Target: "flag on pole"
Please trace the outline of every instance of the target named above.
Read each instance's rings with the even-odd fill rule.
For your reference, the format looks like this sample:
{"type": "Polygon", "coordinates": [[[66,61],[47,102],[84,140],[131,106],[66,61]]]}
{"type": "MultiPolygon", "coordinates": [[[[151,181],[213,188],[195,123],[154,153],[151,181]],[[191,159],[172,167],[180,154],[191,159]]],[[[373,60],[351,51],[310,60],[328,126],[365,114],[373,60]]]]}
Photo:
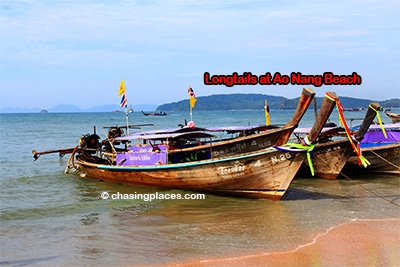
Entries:
{"type": "Polygon", "coordinates": [[[119,93],[118,91],[118,96],[125,94],[125,88],[124,79],[122,79],[120,86],[119,93]]]}
{"type": "Polygon", "coordinates": [[[123,107],[127,105],[127,99],[125,94],[123,94],[121,99],[120,106],[121,107],[123,107]]]}
{"type": "Polygon", "coordinates": [[[120,107],[123,107],[127,105],[127,98],[125,93],[126,89],[125,88],[124,79],[122,79],[119,90],[118,94],[119,96],[122,95],[121,101],[120,103],[120,107]]]}
{"type": "Polygon", "coordinates": [[[189,86],[188,91],[188,93],[190,97],[190,104],[191,108],[194,108],[196,101],[197,101],[195,93],[191,86],[189,86]]]}
{"type": "Polygon", "coordinates": [[[265,112],[266,124],[266,126],[269,126],[270,124],[270,119],[269,108],[267,100],[265,100],[265,104],[264,108],[265,112]]]}

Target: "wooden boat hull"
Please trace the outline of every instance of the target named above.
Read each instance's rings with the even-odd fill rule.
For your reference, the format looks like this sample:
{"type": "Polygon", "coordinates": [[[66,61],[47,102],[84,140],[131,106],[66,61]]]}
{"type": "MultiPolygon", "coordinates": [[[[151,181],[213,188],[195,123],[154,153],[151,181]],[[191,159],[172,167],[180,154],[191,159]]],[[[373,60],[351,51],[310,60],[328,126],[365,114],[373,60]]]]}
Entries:
{"type": "Polygon", "coordinates": [[[306,112],[314,97],[315,93],[311,88],[303,88],[296,110],[291,120],[282,128],[278,129],[274,129],[259,133],[243,137],[236,138],[230,141],[222,142],[218,145],[214,144],[212,148],[214,157],[220,157],[234,155],[238,153],[244,153],[253,151],[257,151],[261,149],[275,145],[279,146],[286,143],[306,112]]]}
{"type": "MultiPolygon", "coordinates": [[[[318,143],[312,152],[311,160],[313,165],[314,170],[316,175],[321,178],[332,179],[336,179],[339,174],[340,174],[346,163],[349,160],[353,153],[356,145],[351,143],[349,139],[343,139],[329,142],[325,143],[318,143]]],[[[357,140],[362,140],[364,136],[371,124],[376,114],[376,110],[379,110],[380,106],[379,103],[372,102],[369,107],[364,119],[359,129],[356,133],[354,137],[357,140]]],[[[305,164],[309,167],[309,163],[305,160],[305,164]]]]}
{"type": "MultiPolygon", "coordinates": [[[[233,138],[229,140],[218,141],[213,143],[208,143],[193,147],[174,150],[169,150],[169,161],[172,163],[178,163],[187,158],[191,158],[194,154],[203,150],[211,151],[210,155],[211,159],[216,159],[229,156],[262,150],[262,149],[276,145],[278,146],[286,143],[306,112],[312,101],[315,95],[314,89],[308,88],[304,88],[300,96],[297,107],[293,116],[287,124],[281,128],[267,130],[240,137],[233,138]]],[[[112,154],[106,155],[111,159],[115,159],[112,154]]]]}
{"type": "Polygon", "coordinates": [[[384,113],[393,121],[391,122],[395,123],[400,122],[400,114],[393,113],[387,112],[384,113]]]}
{"type": "MultiPolygon", "coordinates": [[[[266,148],[258,147],[257,151],[246,153],[240,153],[236,151],[236,155],[230,156],[224,155],[219,158],[198,160],[194,159],[189,162],[180,163],[166,162],[164,153],[169,153],[167,147],[159,147],[158,151],[136,148],[131,152],[118,153],[118,163],[108,163],[104,159],[87,156],[83,153],[76,157],[77,168],[81,172],[81,176],[111,182],[137,186],[161,187],[195,191],[208,192],[214,194],[219,194],[278,200],[285,194],[306,156],[304,153],[295,153],[283,152],[272,147],[266,148]]],[[[307,137],[310,142],[315,142],[325,123],[333,110],[334,102],[331,98],[325,97],[321,106],[321,110],[310,132],[307,137]]],[[[294,118],[287,124],[296,127],[298,118],[294,118]]],[[[240,144],[236,138],[233,143],[235,145],[240,144]]],[[[278,144],[283,135],[279,135],[278,144]]],[[[309,96],[302,99],[309,101],[309,96]]],[[[334,98],[337,94],[332,93],[334,98]]],[[[155,136],[150,136],[152,140],[155,136]]]]}
{"type": "MultiPolygon", "coordinates": [[[[173,150],[169,150],[168,155],[168,161],[172,163],[177,163],[184,162],[188,159],[197,157],[197,154],[202,153],[205,151],[210,152],[210,159],[215,159],[247,153],[254,152],[276,145],[280,145],[286,143],[292,133],[296,127],[294,125],[289,127],[273,129],[255,134],[242,137],[238,137],[230,140],[221,141],[214,143],[198,145],[193,147],[173,150]]],[[[103,153],[110,161],[115,163],[115,153],[103,153]]]]}
{"type": "MultiPolygon", "coordinates": [[[[317,177],[328,179],[336,179],[342,170],[353,153],[353,149],[348,139],[344,140],[335,141],[323,144],[317,144],[314,149],[312,153],[311,158],[314,170],[317,177]]],[[[304,163],[299,172],[299,175],[310,175],[310,169],[309,164],[307,160],[305,160],[304,163]]]]}
{"type": "Polygon", "coordinates": [[[362,154],[371,164],[366,168],[357,165],[357,157],[354,155],[351,156],[345,167],[345,173],[359,173],[376,174],[395,175],[400,176],[400,142],[395,144],[388,144],[388,145],[365,148],[362,149],[362,154]]]}
{"type": "Polygon", "coordinates": [[[278,151],[272,148],[270,148],[254,153],[250,153],[218,160],[209,160],[169,165],[147,166],[140,167],[130,166],[114,166],[91,163],[78,159],[76,160],[81,176],[109,182],[138,186],[160,187],[196,191],[208,192],[214,194],[218,194],[278,200],[284,195],[305,158],[305,154],[292,154],[285,152],[278,151]]]}
{"type": "Polygon", "coordinates": [[[168,155],[172,158],[174,154],[178,154],[183,155],[182,152],[187,153],[188,157],[189,156],[197,151],[206,150],[211,150],[211,158],[214,159],[229,156],[233,156],[238,154],[252,152],[264,149],[275,145],[285,144],[296,127],[292,126],[283,128],[274,129],[243,137],[239,137],[229,140],[219,142],[212,144],[207,144],[190,148],[175,150],[177,151],[171,150],[168,155]]]}

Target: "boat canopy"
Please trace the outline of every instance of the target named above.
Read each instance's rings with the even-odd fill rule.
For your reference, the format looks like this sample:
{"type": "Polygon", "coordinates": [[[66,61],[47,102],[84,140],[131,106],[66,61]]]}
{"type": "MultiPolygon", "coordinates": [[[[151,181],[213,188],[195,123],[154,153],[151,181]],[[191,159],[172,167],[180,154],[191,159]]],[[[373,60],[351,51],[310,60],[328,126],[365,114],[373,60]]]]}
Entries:
{"type": "Polygon", "coordinates": [[[364,135],[364,139],[360,142],[364,145],[369,143],[371,144],[375,144],[379,143],[383,144],[396,143],[400,142],[400,123],[392,123],[390,124],[384,124],[383,126],[385,130],[386,134],[386,138],[384,135],[382,131],[382,129],[380,125],[371,125],[369,128],[368,132],[364,135]]]}
{"type": "Polygon", "coordinates": [[[386,138],[384,135],[382,131],[369,131],[365,134],[363,139],[361,142],[362,144],[369,143],[383,143],[381,144],[390,143],[396,143],[400,142],[400,131],[393,131],[390,130],[386,131],[386,138]]]}
{"type": "MultiPolygon", "coordinates": [[[[342,127],[325,127],[321,130],[321,134],[325,134],[331,132],[339,131],[343,129],[342,127]]],[[[305,127],[301,128],[296,128],[293,133],[298,135],[301,134],[307,134],[311,131],[311,127],[305,127]]]]}
{"type": "Polygon", "coordinates": [[[281,128],[279,126],[275,125],[271,125],[267,126],[263,125],[258,125],[260,126],[228,126],[210,127],[206,128],[207,131],[214,132],[221,132],[225,131],[230,132],[252,131],[263,131],[267,129],[281,128]]]}
{"type": "MultiPolygon", "coordinates": [[[[384,130],[389,130],[400,131],[400,123],[392,123],[388,124],[384,124],[383,127],[386,129],[384,130]]],[[[369,127],[369,130],[376,130],[380,131],[382,130],[380,125],[378,124],[374,124],[369,127]]]]}
{"type": "Polygon", "coordinates": [[[122,141],[139,140],[157,140],[178,139],[186,139],[191,140],[189,139],[208,138],[214,138],[217,136],[201,131],[192,131],[188,132],[176,132],[148,133],[140,133],[140,132],[116,138],[115,140],[122,141]]]}
{"type": "Polygon", "coordinates": [[[127,136],[121,137],[116,138],[115,140],[120,140],[147,139],[157,139],[176,138],[180,137],[187,136],[195,138],[207,138],[205,137],[215,138],[215,136],[206,132],[225,132],[232,133],[246,131],[263,131],[267,129],[279,128],[279,126],[267,126],[226,126],[214,127],[202,128],[196,127],[192,128],[190,127],[172,128],[153,130],[146,131],[134,132],[127,136]],[[183,133],[186,135],[178,135],[183,133]],[[199,137],[192,137],[197,135],[199,137]]]}
{"type": "Polygon", "coordinates": [[[179,128],[157,129],[144,131],[142,130],[138,132],[134,132],[129,135],[132,135],[134,136],[139,135],[143,135],[162,134],[178,133],[197,132],[205,132],[206,130],[207,129],[197,127],[193,128],[187,127],[183,127],[179,128]]]}

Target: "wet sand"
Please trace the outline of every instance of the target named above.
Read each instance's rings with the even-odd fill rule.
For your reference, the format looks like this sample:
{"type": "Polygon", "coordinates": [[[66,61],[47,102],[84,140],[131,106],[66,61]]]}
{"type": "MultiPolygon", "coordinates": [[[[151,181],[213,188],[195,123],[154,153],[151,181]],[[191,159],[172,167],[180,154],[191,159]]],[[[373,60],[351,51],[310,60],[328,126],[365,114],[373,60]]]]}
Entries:
{"type": "Polygon", "coordinates": [[[400,218],[392,218],[394,219],[370,220],[358,220],[344,223],[330,229],[323,233],[317,234],[314,239],[309,243],[301,245],[295,249],[290,251],[281,251],[261,253],[249,255],[226,258],[203,259],[185,263],[175,263],[170,266],[280,266],[400,266],[400,218]]]}

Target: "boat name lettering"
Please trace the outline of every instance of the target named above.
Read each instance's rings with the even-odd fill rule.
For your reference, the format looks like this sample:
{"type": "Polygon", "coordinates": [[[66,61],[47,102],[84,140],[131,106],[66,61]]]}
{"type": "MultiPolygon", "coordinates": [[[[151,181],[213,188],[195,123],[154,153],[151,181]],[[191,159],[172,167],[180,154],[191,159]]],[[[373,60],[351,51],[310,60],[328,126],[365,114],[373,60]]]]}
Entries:
{"type": "Polygon", "coordinates": [[[150,156],[145,154],[141,154],[143,155],[129,155],[129,160],[140,160],[145,161],[150,160],[150,156]]]}
{"type": "Polygon", "coordinates": [[[233,174],[237,176],[240,175],[244,175],[245,168],[246,168],[244,164],[239,162],[240,161],[236,161],[234,165],[234,166],[219,167],[219,168],[221,175],[229,175],[233,174]]]}
{"type": "Polygon", "coordinates": [[[244,143],[239,143],[237,144],[229,149],[231,150],[229,151],[234,152],[240,152],[244,149],[246,148],[246,144],[244,143]]]}
{"type": "Polygon", "coordinates": [[[236,145],[232,147],[229,150],[228,148],[224,150],[214,151],[212,152],[214,157],[217,157],[225,155],[230,155],[234,153],[242,152],[246,147],[246,144],[236,144],[236,145]]]}

